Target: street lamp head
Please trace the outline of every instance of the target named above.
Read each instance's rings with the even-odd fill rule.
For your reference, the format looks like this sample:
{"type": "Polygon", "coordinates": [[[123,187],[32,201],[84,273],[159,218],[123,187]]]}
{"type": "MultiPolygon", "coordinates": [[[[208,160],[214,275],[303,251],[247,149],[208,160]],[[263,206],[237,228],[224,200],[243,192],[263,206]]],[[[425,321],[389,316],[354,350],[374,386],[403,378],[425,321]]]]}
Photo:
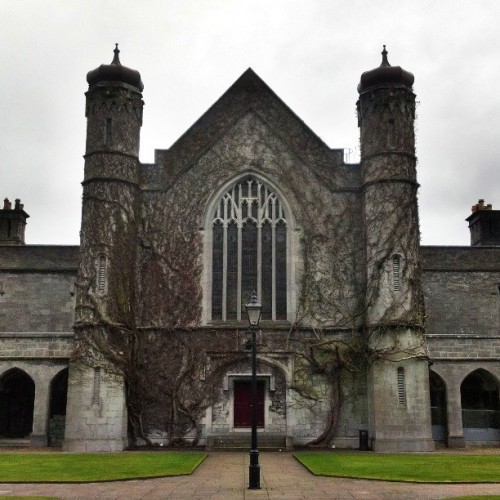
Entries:
{"type": "Polygon", "coordinates": [[[246,309],[250,326],[258,326],[260,322],[261,313],[262,309],[262,305],[258,301],[257,296],[255,290],[252,295],[250,303],[246,304],[246,309]]]}

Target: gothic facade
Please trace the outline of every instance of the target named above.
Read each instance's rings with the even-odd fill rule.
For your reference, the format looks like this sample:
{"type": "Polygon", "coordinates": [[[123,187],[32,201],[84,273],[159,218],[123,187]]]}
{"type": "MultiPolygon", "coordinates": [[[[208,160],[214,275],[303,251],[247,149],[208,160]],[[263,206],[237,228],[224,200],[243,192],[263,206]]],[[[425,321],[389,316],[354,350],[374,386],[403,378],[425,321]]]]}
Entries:
{"type": "Polygon", "coordinates": [[[245,306],[254,291],[263,307],[258,338],[258,425],[262,444],[282,447],[315,443],[356,449],[360,430],[366,430],[374,451],[432,451],[437,443],[455,446],[500,443],[500,213],[481,201],[470,214],[471,247],[422,247],[419,242],[415,137],[414,75],[388,62],[385,47],[380,66],[361,75],[357,108],[361,150],[360,164],[345,163],[342,149],[332,149],[322,142],[251,69],[247,70],[205,114],[167,150],[156,150],[154,164],[143,164],[138,159],[143,111],[141,74],[120,64],[117,48],[112,63],[89,72],[86,99],[87,135],[83,189],[81,243],[79,247],[25,245],[24,231],[28,215],[19,200],[0,209],[0,433],[5,441],[58,445],[72,451],[120,451],[132,442],[168,445],[182,439],[199,445],[234,447],[248,441],[250,360],[245,338],[247,326],[245,306]]]}

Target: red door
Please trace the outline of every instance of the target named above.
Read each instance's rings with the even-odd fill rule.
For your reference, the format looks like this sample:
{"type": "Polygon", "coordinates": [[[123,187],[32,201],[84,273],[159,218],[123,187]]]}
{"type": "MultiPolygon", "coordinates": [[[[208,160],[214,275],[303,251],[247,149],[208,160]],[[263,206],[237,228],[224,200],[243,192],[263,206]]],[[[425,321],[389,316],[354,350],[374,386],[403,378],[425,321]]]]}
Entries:
{"type": "MultiPolygon", "coordinates": [[[[251,381],[234,381],[234,428],[247,428],[251,427],[252,403],[251,381]]],[[[257,426],[263,428],[264,426],[264,405],[265,381],[259,380],[257,382],[257,426]]]]}

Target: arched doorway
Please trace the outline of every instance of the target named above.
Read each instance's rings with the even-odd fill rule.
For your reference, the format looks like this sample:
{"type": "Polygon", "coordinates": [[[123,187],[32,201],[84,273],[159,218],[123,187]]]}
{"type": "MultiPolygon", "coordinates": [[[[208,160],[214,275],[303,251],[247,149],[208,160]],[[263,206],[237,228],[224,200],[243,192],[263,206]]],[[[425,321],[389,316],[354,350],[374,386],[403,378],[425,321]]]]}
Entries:
{"type": "Polygon", "coordinates": [[[464,435],[465,441],[474,442],[500,442],[500,407],[499,384],[495,377],[487,371],[483,369],[478,369],[466,377],[461,385],[461,398],[464,435]]]}
{"type": "Polygon", "coordinates": [[[429,376],[430,388],[431,410],[432,436],[434,441],[441,442],[445,444],[447,443],[447,404],[446,387],[444,381],[437,373],[430,371],[429,376]]]}
{"type": "Polygon", "coordinates": [[[61,446],[64,438],[66,411],[68,380],[68,367],[58,373],[53,379],[51,383],[50,390],[49,426],[48,429],[48,446],[61,446]]]}
{"type": "Polygon", "coordinates": [[[31,434],[33,426],[33,415],[35,391],[35,385],[31,377],[21,370],[17,368],[13,368],[5,373],[0,377],[0,436],[12,438],[21,438],[26,437],[31,434]]]}

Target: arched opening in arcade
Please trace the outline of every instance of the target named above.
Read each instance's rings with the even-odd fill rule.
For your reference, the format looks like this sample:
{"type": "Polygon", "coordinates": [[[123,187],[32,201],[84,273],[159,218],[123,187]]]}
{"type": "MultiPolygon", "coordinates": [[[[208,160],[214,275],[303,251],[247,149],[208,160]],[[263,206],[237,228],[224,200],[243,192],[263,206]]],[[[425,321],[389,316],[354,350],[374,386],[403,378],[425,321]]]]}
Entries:
{"type": "Polygon", "coordinates": [[[48,446],[62,446],[62,442],[64,438],[66,411],[68,380],[68,368],[65,368],[56,375],[51,382],[50,391],[49,421],[48,432],[48,446]]]}
{"type": "Polygon", "coordinates": [[[35,385],[31,377],[22,370],[17,368],[13,368],[5,373],[0,377],[0,436],[10,438],[23,438],[28,436],[32,433],[35,390],[35,385]]]}
{"type": "Polygon", "coordinates": [[[436,373],[430,370],[430,388],[431,410],[432,435],[434,441],[447,444],[448,427],[447,418],[447,403],[446,386],[444,380],[436,373]]]}
{"type": "Polygon", "coordinates": [[[478,369],[467,376],[461,384],[461,393],[462,415],[464,434],[464,438],[466,442],[486,443],[496,443],[500,442],[500,411],[499,382],[492,374],[483,369],[478,369]]]}

